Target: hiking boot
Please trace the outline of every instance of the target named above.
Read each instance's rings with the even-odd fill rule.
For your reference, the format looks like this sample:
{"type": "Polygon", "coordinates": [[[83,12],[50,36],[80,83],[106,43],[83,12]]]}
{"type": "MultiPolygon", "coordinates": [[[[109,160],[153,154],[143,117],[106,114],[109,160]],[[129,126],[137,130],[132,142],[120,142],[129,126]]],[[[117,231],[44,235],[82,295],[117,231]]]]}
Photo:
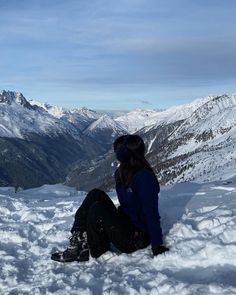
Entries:
{"type": "Polygon", "coordinates": [[[86,232],[82,234],[78,232],[73,232],[71,237],[70,240],[70,244],[66,250],[64,251],[54,253],[51,255],[51,259],[55,261],[62,262],[71,262],[76,261],[80,262],[89,260],[89,251],[87,243],[87,239],[86,232]]]}

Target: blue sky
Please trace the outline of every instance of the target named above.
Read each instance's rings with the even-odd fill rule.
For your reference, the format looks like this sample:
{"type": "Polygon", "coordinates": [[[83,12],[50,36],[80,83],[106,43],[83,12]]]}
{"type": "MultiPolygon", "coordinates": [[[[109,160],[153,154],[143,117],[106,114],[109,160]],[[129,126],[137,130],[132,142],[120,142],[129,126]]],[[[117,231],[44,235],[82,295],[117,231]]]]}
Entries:
{"type": "Polygon", "coordinates": [[[196,98],[210,94],[216,94],[236,92],[236,0],[230,0],[126,0],[10,0],[0,0],[0,89],[20,91],[27,97],[66,107],[79,107],[84,106],[94,109],[164,108],[189,102],[196,98]]]}

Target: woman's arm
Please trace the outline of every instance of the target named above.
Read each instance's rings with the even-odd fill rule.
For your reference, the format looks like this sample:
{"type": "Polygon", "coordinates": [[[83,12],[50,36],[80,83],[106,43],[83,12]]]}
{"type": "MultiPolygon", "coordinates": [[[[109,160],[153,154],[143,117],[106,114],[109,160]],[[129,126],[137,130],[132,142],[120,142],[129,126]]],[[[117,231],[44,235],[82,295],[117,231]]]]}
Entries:
{"type": "Polygon", "coordinates": [[[134,189],[140,201],[144,215],[151,244],[153,249],[163,244],[162,233],[160,222],[160,218],[158,208],[158,194],[160,190],[159,184],[155,175],[147,170],[143,169],[135,174],[134,181],[134,189]]]}

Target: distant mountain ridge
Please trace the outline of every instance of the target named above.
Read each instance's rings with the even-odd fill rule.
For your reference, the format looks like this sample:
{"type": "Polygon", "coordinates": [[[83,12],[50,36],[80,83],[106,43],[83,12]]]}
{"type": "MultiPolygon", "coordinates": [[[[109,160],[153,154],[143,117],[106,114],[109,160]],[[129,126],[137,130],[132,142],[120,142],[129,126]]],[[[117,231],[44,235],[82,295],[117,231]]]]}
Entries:
{"type": "Polygon", "coordinates": [[[37,186],[46,183],[66,182],[83,190],[88,190],[94,187],[110,189],[114,184],[112,176],[116,167],[114,156],[112,152],[112,143],[116,137],[123,134],[134,133],[140,134],[144,138],[147,148],[147,156],[162,184],[186,181],[207,181],[219,179],[226,179],[235,175],[236,153],[236,94],[228,95],[209,96],[195,100],[191,103],[162,110],[142,110],[138,109],[128,112],[101,112],[84,108],[66,109],[35,101],[29,101],[20,93],[8,91],[1,91],[0,97],[0,184],[27,187],[37,186]]]}

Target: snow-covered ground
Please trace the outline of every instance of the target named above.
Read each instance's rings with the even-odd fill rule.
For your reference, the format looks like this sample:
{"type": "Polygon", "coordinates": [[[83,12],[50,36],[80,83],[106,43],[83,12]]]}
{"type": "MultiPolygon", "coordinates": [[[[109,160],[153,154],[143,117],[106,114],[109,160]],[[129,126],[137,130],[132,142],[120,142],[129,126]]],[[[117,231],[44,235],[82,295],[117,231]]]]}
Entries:
{"type": "MultiPolygon", "coordinates": [[[[229,182],[218,182],[203,184],[184,183],[162,188],[160,196],[160,210],[166,244],[171,248],[168,253],[152,258],[150,247],[131,254],[123,254],[108,252],[96,260],[92,259],[88,262],[63,264],[51,261],[50,256],[55,249],[64,249],[67,245],[69,231],[75,211],[85,197],[85,193],[60,185],[45,186],[16,193],[10,188],[0,188],[0,294],[22,295],[29,294],[37,295],[46,294],[123,294],[159,294],[163,295],[206,294],[236,294],[236,178],[229,182]]],[[[109,193],[114,202],[117,202],[115,192],[109,193]]]]}

